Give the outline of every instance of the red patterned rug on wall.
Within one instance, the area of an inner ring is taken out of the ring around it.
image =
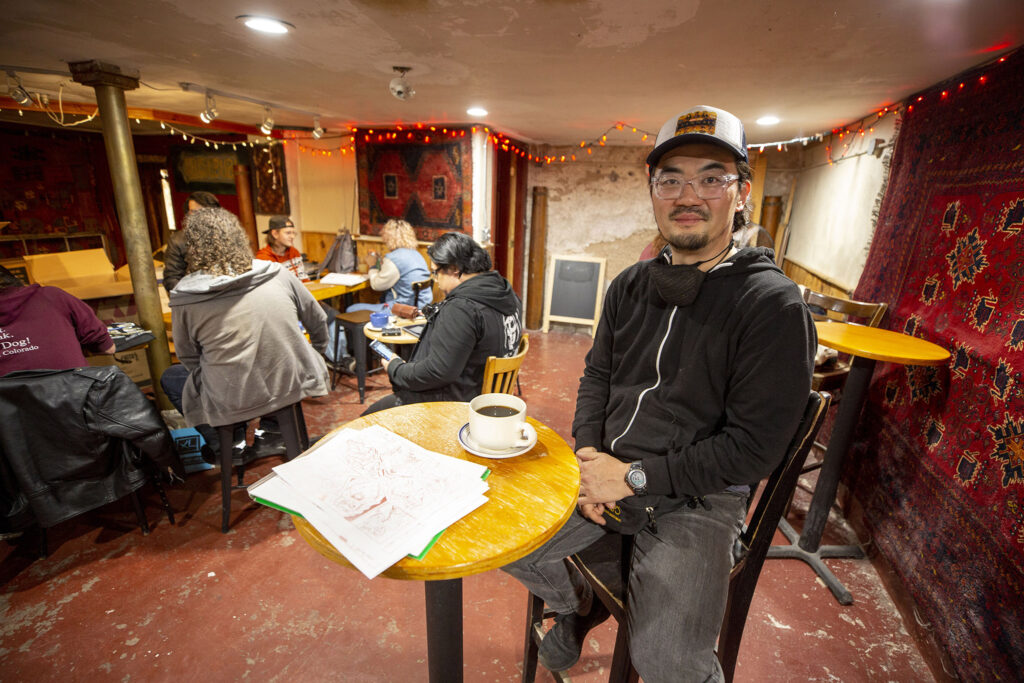
[[[1020,680],[1024,666],[1024,409],[1021,380],[1024,359],[1024,52],[1017,51],[998,61],[968,72],[910,99],[894,153],[889,180],[867,264],[855,294],[858,300],[889,302],[886,327],[938,343],[953,354],[947,367],[929,368],[879,363],[844,477],[863,506],[875,545],[894,567],[916,601],[921,617],[943,644],[961,680]]]
[[[472,188],[472,166],[470,136],[466,129],[377,130],[357,137],[360,224],[367,227],[369,234],[379,234],[380,229],[389,219],[404,219],[415,229],[419,239],[430,241],[450,230],[471,232]]]

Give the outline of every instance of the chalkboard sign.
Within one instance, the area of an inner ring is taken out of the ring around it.
[[[564,322],[590,325],[592,337],[596,332],[604,289],[605,259],[598,257],[561,255],[551,257],[545,302],[543,331],[548,332],[550,322]]]

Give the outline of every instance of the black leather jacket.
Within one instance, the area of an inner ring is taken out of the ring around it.
[[[142,467],[151,463],[164,472],[170,466],[180,477],[185,474],[167,429],[155,406],[118,367],[111,366],[58,370],[19,371],[0,378],[0,515],[8,528],[17,528],[34,520],[44,528],[113,501],[143,486],[147,476]]]

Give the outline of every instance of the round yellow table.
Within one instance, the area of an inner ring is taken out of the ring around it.
[[[459,429],[468,422],[468,404],[456,402],[408,404],[359,418],[342,427],[359,429],[378,424],[432,451],[483,464],[490,468],[488,502],[448,528],[421,561],[407,556],[381,574],[390,578],[425,581],[429,681],[462,681],[462,594],[461,577],[499,568],[530,553],[556,533],[575,510],[579,487],[579,468],[572,448],[550,428],[528,417],[538,436],[537,444],[524,454],[508,459],[487,459],[470,454],[461,447],[457,437]],[[346,566],[352,565],[303,518],[294,517],[295,525],[305,541],[327,558]],[[330,433],[319,444],[330,440]]]
[[[852,442],[854,430],[867,397],[869,384],[877,361],[914,365],[942,365],[951,356],[946,349],[925,340],[885,329],[835,321],[816,321],[818,344],[852,355],[851,367],[842,390],[843,394],[802,532],[799,537],[784,518],[780,523],[780,529],[790,542],[790,546],[772,546],[768,556],[774,558],[799,559],[809,564],[830,590],[841,605],[853,604],[852,596],[823,562],[823,558],[863,558],[863,553],[859,546],[821,546],[821,539],[838,486],[843,460]]]
[[[378,328],[373,328],[368,324],[363,327],[364,334],[368,339],[380,341],[386,344],[405,345],[418,344],[420,337],[407,333],[403,328],[418,325],[424,325],[427,323],[426,318],[421,317],[412,320],[400,319],[390,325],[401,330],[401,334],[392,336],[386,336],[382,334],[382,329]]]

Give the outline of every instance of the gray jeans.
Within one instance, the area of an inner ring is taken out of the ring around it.
[[[627,601],[630,653],[633,664],[645,683],[724,680],[714,650],[725,608],[729,575],[733,562],[732,550],[746,512],[744,495],[725,492],[706,496],[709,509],[685,507],[659,517],[657,535],[646,529],[636,534]],[[591,601],[590,589],[579,572],[568,568],[562,560],[597,541],[606,531],[575,513],[555,536],[531,554],[503,568],[559,614],[577,610]]]

